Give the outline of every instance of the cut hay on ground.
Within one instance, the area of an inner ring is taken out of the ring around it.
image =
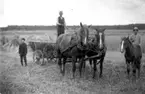
[[[4,45],[9,42],[8,38],[4,36],[2,36],[0,40],[0,46]]]
[[[3,47],[4,50],[13,51],[18,51],[18,47],[20,43],[20,37],[19,36],[15,36],[11,39],[13,40],[11,40],[5,44],[4,43]]]
[[[145,65],[143,64],[142,65],[141,78],[136,81],[137,82],[132,82],[127,78],[125,62],[122,56],[119,52],[107,52],[106,55],[104,63],[103,74],[103,78],[100,78],[92,79],[92,73],[89,66],[87,64],[85,71],[81,79],[79,76],[78,71],[77,69],[76,74],[77,72],[75,80],[71,78],[72,73],[71,68],[72,70],[72,64],[66,64],[66,72],[65,76],[62,76],[58,67],[56,63],[50,62],[48,63],[44,66],[40,66],[36,64],[34,64],[29,58],[28,61],[28,66],[26,67],[22,67],[18,58],[18,57],[14,56],[14,52],[3,52],[5,53],[0,53],[0,57],[2,57],[2,60],[0,64],[0,93],[5,94],[145,94],[145,73],[144,75],[145,69]],[[30,52],[27,57],[31,57]],[[143,58],[143,62],[144,62],[145,58]]]

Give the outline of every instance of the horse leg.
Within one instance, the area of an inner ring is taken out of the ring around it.
[[[47,56],[47,64],[49,62],[49,58]]]
[[[86,61],[84,61],[84,57],[82,61],[83,63],[83,75],[85,73]]]
[[[140,78],[140,63],[138,66],[138,78]]]
[[[141,65],[141,61],[140,59],[137,63],[138,74],[138,78],[140,78],[140,69]]]
[[[60,71],[61,74],[62,72],[62,61],[61,63],[62,56],[59,49],[56,50],[57,56],[57,63],[59,67]]]
[[[99,62],[100,62],[100,73],[99,77],[101,78],[102,76],[103,68],[103,64],[104,58],[103,56]]]
[[[94,59],[93,60],[94,69],[93,74],[93,78],[97,77],[96,76],[96,69],[97,71],[96,61],[98,60]]]
[[[33,52],[33,62],[35,62],[35,52]]]
[[[65,69],[66,59],[68,58],[63,58],[63,60],[62,71],[63,77],[65,74]]]
[[[44,55],[42,53],[42,58],[43,60],[41,64],[42,66],[44,63]]]
[[[76,57],[72,57],[72,66],[73,78],[75,78],[76,65],[75,62],[76,64]]]
[[[90,71],[92,71],[92,67],[93,69],[92,64],[92,59],[89,59],[90,67],[91,68]]]
[[[130,69],[130,62],[126,61],[127,67],[127,73],[129,79]]]
[[[79,63],[80,63],[79,69],[80,73],[80,78],[82,75],[82,67],[85,66],[84,63],[84,58],[81,58]]]
[[[62,68],[61,59],[59,56],[58,61],[58,65],[60,69],[60,72],[62,72],[62,70],[61,66]]]
[[[136,60],[131,63],[133,63],[132,66],[133,71],[132,69],[133,74],[133,78],[134,76],[136,80],[136,62],[137,64]]]

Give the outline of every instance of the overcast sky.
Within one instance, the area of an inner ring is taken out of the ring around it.
[[[138,23],[145,23],[145,0],[0,0],[0,26],[5,25],[54,25],[56,24],[56,20],[58,16],[58,13],[61,9],[64,13],[64,15],[66,22],[67,25],[78,25],[81,21],[85,24],[100,25],[108,25],[119,24]]]

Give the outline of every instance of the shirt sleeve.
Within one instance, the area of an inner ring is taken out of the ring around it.
[[[21,51],[20,47],[21,48],[19,44],[19,55],[20,53],[20,49]]]
[[[56,25],[59,25],[60,24],[58,20],[58,17],[57,19],[56,22],[57,20]]]
[[[139,44],[141,44],[141,36],[139,34]]]
[[[26,46],[26,55],[27,53],[27,44]]]
[[[64,28],[66,26],[65,17],[64,19]]]

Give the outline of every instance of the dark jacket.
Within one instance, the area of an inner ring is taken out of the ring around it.
[[[63,16],[61,20],[61,17],[58,17],[58,23],[63,24],[58,26],[63,26],[63,28],[65,24],[65,20]]]
[[[61,25],[57,25],[57,36],[58,36],[64,33],[65,29],[65,20],[62,16],[62,20],[61,17],[58,17],[58,23],[62,24]]]
[[[23,43],[19,45],[19,54],[22,55],[26,55],[27,53],[27,47],[26,43]]]

